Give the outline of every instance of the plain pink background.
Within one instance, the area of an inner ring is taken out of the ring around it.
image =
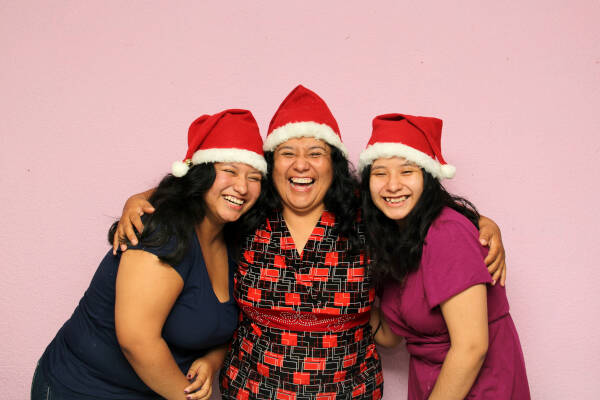
[[[469,198],[501,225],[509,261],[508,295],[522,343],[534,399],[592,399],[600,397],[599,284],[598,157],[600,153],[600,7],[599,1],[441,2],[419,1],[331,1],[179,2],[63,1],[57,2],[1,1],[0,5],[1,93],[0,191],[2,256],[0,348],[0,398],[26,399],[37,358],[79,301],[107,247],[106,232],[129,195],[155,185],[173,161],[184,156],[188,124],[199,115],[231,107],[250,108],[264,130],[280,101],[299,82],[321,94],[336,116],[354,162],[369,137],[372,116],[389,112],[439,116],[445,120],[443,146],[446,159],[457,166],[457,176],[448,188]],[[407,359],[405,350],[384,351],[385,399],[405,398]]]

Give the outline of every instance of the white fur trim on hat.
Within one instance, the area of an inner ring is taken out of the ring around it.
[[[382,142],[378,142],[366,148],[360,155],[358,167],[360,173],[366,167],[372,164],[374,160],[381,158],[402,157],[417,164],[438,179],[450,178],[454,177],[456,169],[454,166],[448,164],[442,165],[436,160],[432,158],[428,155],[412,147],[396,142],[388,143]]]
[[[210,148],[212,149],[199,150],[195,152],[192,158],[192,162],[194,165],[203,163],[226,162],[238,162],[245,163],[257,169],[264,175],[266,175],[267,169],[267,165],[264,157],[252,151],[238,148]]]
[[[307,137],[313,137],[324,141],[340,150],[347,159],[348,153],[346,147],[342,142],[339,135],[328,125],[310,121],[303,122],[291,122],[275,129],[267,137],[263,146],[264,151],[274,151],[277,146],[292,138]]]

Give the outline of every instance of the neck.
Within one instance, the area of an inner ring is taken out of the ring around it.
[[[219,242],[224,241],[224,224],[215,222],[210,220],[210,218],[205,217],[201,222],[197,224],[195,229],[199,240],[202,244],[209,245]]]
[[[324,204],[323,204],[309,211],[305,212],[300,212],[294,211],[284,206],[282,213],[288,227],[292,229],[312,228],[316,225],[320,218],[325,208]]]

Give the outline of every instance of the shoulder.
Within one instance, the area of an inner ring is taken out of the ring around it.
[[[479,236],[477,228],[472,224],[470,220],[458,212],[445,206],[444,208],[438,217],[431,225],[426,236],[426,244],[434,245],[441,241],[442,242],[452,242],[468,240],[478,242],[478,236]]]

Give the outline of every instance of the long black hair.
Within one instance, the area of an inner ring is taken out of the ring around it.
[[[206,210],[204,196],[214,183],[216,175],[214,164],[210,163],[192,165],[187,174],[181,177],[176,177],[171,174],[166,175],[161,181],[148,201],[155,207],[155,212],[151,214],[146,214],[141,218],[145,228],[141,234],[136,232],[141,247],[162,247],[174,241],[173,249],[168,254],[159,256],[160,260],[171,265],[177,265],[183,258],[195,233],[195,226],[204,218]],[[265,217],[264,212],[264,190],[261,194],[255,205],[235,222],[226,224],[224,230],[224,235],[230,254],[234,256],[238,255],[241,242],[240,237],[256,228]],[[119,220],[109,228],[108,241],[112,244]],[[265,179],[261,182],[264,188]]]
[[[443,186],[439,180],[423,169],[423,191],[418,202],[406,217],[400,222],[388,218],[373,203],[370,192],[369,185],[371,165],[362,170],[361,179],[362,209],[366,228],[368,250],[376,282],[380,285],[387,280],[392,279],[401,283],[409,273],[419,268],[424,242],[429,228],[445,207],[453,209],[462,214],[478,228],[479,213],[473,204],[464,198],[452,195]]]
[[[326,210],[334,214],[337,222],[337,233],[342,237],[347,239],[349,243],[349,251],[359,251],[363,245],[360,240],[356,227],[356,223],[360,206],[359,184],[353,167],[339,149],[333,146],[329,146],[331,150],[330,154],[332,163],[332,182],[324,198],[324,203]],[[270,209],[276,209],[281,208],[281,199],[275,187],[272,175],[274,163],[274,152],[264,152],[268,167],[267,178],[267,185],[265,189],[266,199],[266,203]]]

